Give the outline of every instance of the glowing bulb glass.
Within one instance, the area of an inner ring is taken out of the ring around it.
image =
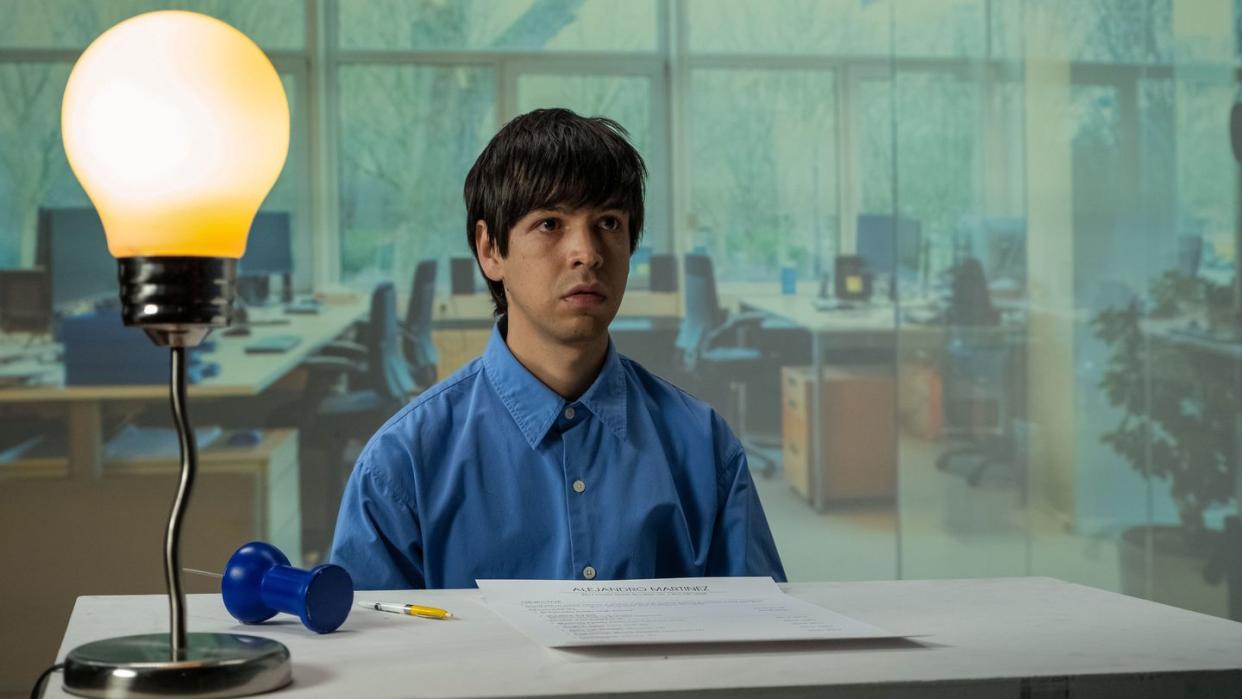
[[[85,50],[70,74],[62,106],[62,133],[68,162],[101,217],[113,257],[191,256],[241,258],[254,216],[277,179],[287,157],[290,123],[287,97],[273,64],[256,44],[229,24],[201,14],[182,11],[158,11],[129,18],[106,31]]]

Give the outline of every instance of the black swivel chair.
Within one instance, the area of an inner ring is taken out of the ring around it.
[[[1014,479],[1013,466],[1021,459],[1014,451],[1012,404],[1015,347],[999,329],[1000,315],[991,303],[986,278],[981,264],[976,258],[966,257],[952,269],[952,295],[946,315],[947,322],[942,401],[948,436],[965,443],[940,453],[936,461],[938,470],[964,475],[968,485],[977,486],[990,473],[1008,480]]]
[[[303,487],[304,549],[308,552],[326,553],[345,481],[362,444],[416,393],[418,388],[402,350],[403,335],[397,320],[395,289],[390,281],[377,285],[372,294],[368,323],[361,333],[362,344],[335,342],[302,364],[308,373],[307,391],[302,402],[305,407],[299,425],[299,445],[302,463]],[[349,388],[342,392],[336,391],[342,377],[346,378]]]
[[[431,329],[438,263],[434,259],[420,261],[414,274],[404,326],[402,330],[402,345],[405,357],[409,362],[413,377],[419,387],[426,388],[437,381],[438,353],[433,341]]]
[[[675,344],[680,355],[682,367],[695,391],[723,414],[738,434],[751,457],[762,463],[765,475],[771,475],[775,468],[775,455],[780,445],[759,444],[746,437],[746,383],[761,380],[766,372],[777,373],[777,365],[759,349],[739,343],[739,334],[760,329],[768,318],[766,314],[756,313],[729,314],[720,307],[711,258],[705,255],[690,254],[685,256],[684,271],[685,312]]]

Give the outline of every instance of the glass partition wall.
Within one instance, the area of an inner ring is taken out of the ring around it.
[[[45,269],[56,303],[43,326],[0,329],[0,552],[30,565],[26,581],[0,575],[0,597],[31,600],[1,613],[0,646],[17,649],[0,672],[0,693],[22,690],[51,657],[76,594],[159,592],[158,534],[173,476],[159,436],[168,426],[163,395],[132,386],[84,389],[63,324],[99,310],[86,265],[58,228],[89,203],[70,175],[58,137],[59,100],[70,68],[85,45],[112,22],[152,8],[195,8],[234,23],[268,51],[285,81],[294,122],[290,161],[264,209],[282,232],[279,273],[247,285],[251,336],[218,336],[216,383],[254,376],[239,392],[193,402],[207,463],[185,563],[210,570],[243,536],[278,540],[308,564],[325,556],[341,486],[362,443],[395,407],[338,418],[336,410],[377,399],[367,372],[323,378],[307,360],[330,340],[367,343],[372,292],[391,281],[403,321],[429,324],[436,359],[407,344],[404,358],[421,386],[445,377],[483,348],[491,307],[466,249],[461,180],[484,144],[507,119],[534,108],[560,106],[614,118],[629,130],[649,169],[647,226],[614,338],[619,349],[717,408],[746,445],[754,479],[791,581],[1047,575],[1240,619],[1239,532],[1242,312],[1237,275],[1240,185],[1228,114],[1242,92],[1242,0],[709,0],[219,1],[100,0],[96,3],[1,1],[0,66],[0,269]],[[677,348],[676,334],[692,308],[709,308],[708,326],[742,323],[705,346]],[[438,269],[430,319],[412,317],[419,266]],[[299,336],[284,361],[240,349],[270,334]],[[686,278],[687,256],[706,257],[713,296]],[[2,629],[47,628],[46,636],[20,645]],[[744,364],[714,364],[710,348],[751,357]],[[315,294],[317,311],[288,314],[285,304]],[[42,555],[50,536],[69,543],[54,560]],[[130,578],[116,572],[119,559],[135,561]],[[380,396],[378,406],[400,405],[408,396]]]
[[[1238,230],[1238,164],[1229,150],[1229,113],[1238,90],[1238,8],[1231,2],[1149,3],[1021,3],[989,18],[993,54],[961,66],[958,81],[906,80],[897,58],[895,208],[916,215],[930,187],[942,187],[929,216],[932,267],[947,270],[944,322],[924,326],[912,308],[897,320],[901,415],[899,511],[901,574],[907,576],[1047,574],[1237,619],[1242,612],[1227,603],[1230,565],[1236,572],[1238,475],[1238,341],[1235,252]],[[954,125],[969,124],[948,177],[918,162],[929,150],[913,131],[931,131],[937,102],[957,98]],[[900,26],[907,8],[901,3],[893,14]]]

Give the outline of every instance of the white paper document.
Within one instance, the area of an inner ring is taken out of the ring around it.
[[[744,578],[684,578],[614,581],[476,580],[486,604],[520,632],[549,647],[678,643],[890,638],[902,637],[785,594],[771,578],[748,577]]]

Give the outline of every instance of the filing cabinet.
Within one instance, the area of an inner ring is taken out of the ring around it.
[[[786,367],[782,369],[782,440],[784,477],[793,490],[815,503],[813,469],[819,473],[820,502],[829,503],[847,501],[890,500],[895,497],[897,449],[897,428],[896,386],[892,366],[835,366],[822,369],[821,402],[822,459],[819,465],[812,464],[812,399],[815,382],[810,367]]]

